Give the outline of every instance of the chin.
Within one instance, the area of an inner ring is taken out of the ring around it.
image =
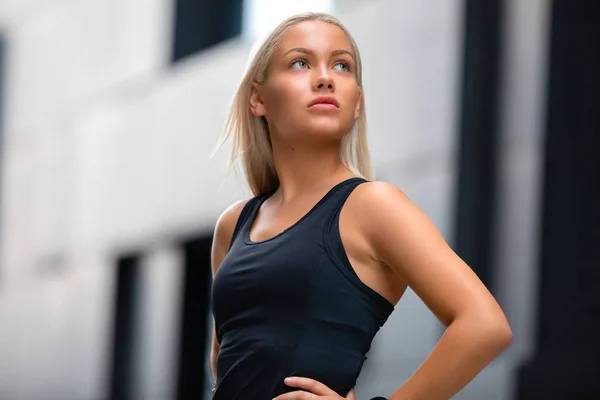
[[[340,141],[347,132],[341,127],[337,124],[312,124],[304,130],[304,135],[308,136],[312,139],[319,141],[320,140],[325,140],[329,141],[331,140]]]
[[[323,118],[323,119],[311,121],[307,124],[305,131],[314,134],[329,136],[333,137],[336,136],[342,137],[348,132],[352,125],[350,124],[344,124],[340,121],[336,119],[330,118]]]
[[[279,130],[287,133],[282,133],[282,138],[287,141],[309,144],[311,145],[316,144],[335,143],[340,141],[352,128],[352,124],[341,124],[339,120],[335,118],[314,118],[301,121],[303,123],[295,123],[290,121],[294,128],[292,129],[285,129]]]

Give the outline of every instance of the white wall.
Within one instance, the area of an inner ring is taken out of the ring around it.
[[[210,232],[218,215],[231,202],[246,195],[234,178],[224,179],[225,150],[214,160],[208,158],[222,127],[227,107],[242,73],[250,45],[236,39],[167,68],[172,13],[170,0],[64,0],[19,2],[15,0],[0,4],[0,21],[9,39],[5,151],[2,169],[2,238],[0,258],[0,398],[16,399],[104,399],[111,334],[114,271],[112,256],[119,250],[141,245],[157,249],[148,262],[155,267],[147,282],[166,298],[178,280],[173,274],[159,280],[165,265],[177,265],[177,257],[166,243],[175,235],[204,230]],[[373,162],[379,178],[398,185],[429,215],[449,240],[455,175],[454,163],[462,12],[460,0],[349,1],[342,2],[340,16],[353,33],[361,49],[365,67],[365,85]],[[409,291],[376,339],[358,386],[358,398],[390,393],[410,376],[439,338],[441,326],[414,294]],[[163,351],[147,357],[172,357],[167,348],[174,333],[167,330],[146,338],[145,347],[162,346]],[[164,315],[144,314],[152,327],[174,320],[167,310]],[[161,372],[149,367],[139,379],[142,385]],[[503,381],[492,379],[489,391],[498,396]],[[156,384],[137,389],[156,397]]]

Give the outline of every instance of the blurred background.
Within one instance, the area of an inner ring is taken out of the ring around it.
[[[233,201],[250,196],[240,176],[226,173],[227,146],[211,159],[210,155],[222,130],[229,103],[243,74],[253,42],[287,16],[302,11],[326,11],[338,16],[354,35],[362,52],[371,150],[377,177],[400,187],[428,214],[454,249],[469,263],[503,306],[514,333],[513,345],[454,398],[459,399],[600,399],[600,338],[594,324],[600,315],[600,150],[600,2],[592,0],[303,0],[0,0],[0,400],[209,399],[213,383],[208,368],[211,275],[208,256],[216,217]],[[375,339],[357,386],[358,399],[390,394],[411,375],[439,339],[444,328],[410,290]]]

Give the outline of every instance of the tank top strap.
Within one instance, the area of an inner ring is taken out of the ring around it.
[[[341,211],[348,198],[355,188],[361,184],[367,182],[367,180],[360,178],[350,182],[342,187],[335,195],[331,205],[329,214],[324,221],[323,232],[323,242],[326,248],[330,250],[332,256],[352,275],[357,276],[347,257],[341,238],[339,226],[339,219]]]
[[[254,197],[248,200],[242,209],[237,221],[230,244],[230,248],[232,247],[237,237],[247,229],[249,229],[248,224],[253,219],[262,203],[263,198],[270,194],[263,194]]]
[[[375,301],[383,315],[389,315],[390,311],[394,307],[384,297],[361,281],[350,262],[342,241],[339,226],[339,220],[341,211],[349,196],[359,185],[369,181],[362,178],[354,178],[343,183],[331,196],[326,207],[328,214],[324,220],[322,227],[322,243],[329,256],[332,260],[346,276],[350,280],[362,291],[373,300]]]
[[[368,182],[365,178],[355,177],[344,181],[337,185],[327,196],[325,203],[322,207],[320,217],[325,219],[324,221],[334,218],[339,214],[348,197],[356,187],[363,183]]]
[[[337,184],[328,191],[303,219],[310,219],[310,222],[306,228],[313,230],[323,230],[328,220],[335,216],[341,209],[346,200],[355,187],[367,181],[366,179],[359,177],[354,177],[345,180]]]

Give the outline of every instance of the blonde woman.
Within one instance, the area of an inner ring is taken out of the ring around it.
[[[402,192],[388,183],[372,181],[366,137],[366,117],[360,55],[353,38],[337,19],[323,13],[292,16],[275,29],[255,55],[234,99],[226,135],[233,138],[233,159],[239,155],[254,197],[227,207],[216,224],[212,254],[214,282],[212,292],[214,327],[210,366],[216,383],[213,395],[215,400],[236,399],[250,400],[353,399],[355,383],[373,339],[409,285],[448,328],[435,348],[409,380],[401,383],[389,399],[448,399],[466,385],[511,342],[512,334],[502,310],[471,269],[450,248],[432,223]]]

